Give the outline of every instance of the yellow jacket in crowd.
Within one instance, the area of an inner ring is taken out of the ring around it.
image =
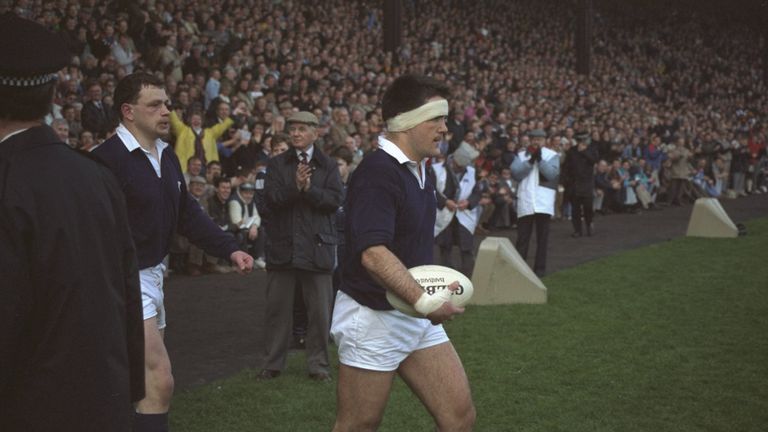
[[[192,128],[183,122],[173,110],[170,114],[171,129],[176,138],[175,152],[178,158],[184,173],[186,173],[187,167],[187,160],[195,154],[195,134]],[[230,118],[228,118],[223,121],[213,126],[204,129],[203,142],[202,142],[206,160],[206,163],[219,160],[218,152],[216,143],[218,138],[224,134],[235,122]]]

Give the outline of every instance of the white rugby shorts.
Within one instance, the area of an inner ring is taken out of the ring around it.
[[[428,319],[410,317],[396,310],[386,311],[378,311],[359,304],[352,298],[340,290],[336,297],[331,329],[331,333],[338,348],[340,362],[348,366],[377,371],[394,371],[413,352],[443,343],[449,340],[442,325],[432,325]]]
[[[162,263],[155,266],[139,270],[143,309],[143,319],[145,320],[157,316],[157,322],[159,330],[166,328],[166,321],[164,305],[163,278],[165,267]]]

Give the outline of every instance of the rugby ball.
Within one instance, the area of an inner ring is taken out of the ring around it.
[[[469,278],[460,272],[448,267],[436,265],[423,265],[409,269],[410,273],[426,292],[431,295],[439,291],[448,289],[448,286],[455,281],[459,281],[459,288],[451,295],[451,303],[457,306],[462,307],[466,305],[472,297],[473,291],[473,285]],[[424,318],[411,305],[389,290],[386,290],[386,297],[389,303],[397,310],[409,316]]]

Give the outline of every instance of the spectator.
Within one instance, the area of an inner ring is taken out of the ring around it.
[[[200,158],[196,156],[192,156],[187,159],[186,170],[184,174],[185,181],[189,186],[190,178],[196,176],[201,176],[203,173],[203,168],[204,164]]]
[[[565,194],[570,200],[573,212],[571,221],[574,229],[572,236],[576,238],[581,237],[583,232],[582,227],[586,227],[586,236],[592,236],[592,230],[594,186],[595,182],[594,175],[595,165],[598,160],[597,148],[590,144],[588,133],[580,133],[575,135],[576,144],[567,151],[563,166],[563,181],[566,190]],[[584,219],[584,224],[582,225],[582,214]]]
[[[749,161],[749,151],[746,138],[742,134],[732,147],[732,153],[731,170],[732,174],[731,178],[732,182],[732,187],[737,195],[745,196],[747,195],[745,187],[745,176],[748,171]]]
[[[205,255],[204,251],[190,242],[186,237],[176,234],[174,240],[171,252],[171,266],[173,270],[184,272],[191,276],[198,276],[202,275],[205,259]],[[188,188],[190,195],[203,211],[205,210],[202,199],[205,192],[207,183],[205,178],[199,175],[194,175],[189,178]]]
[[[356,132],[354,125],[351,122],[349,112],[346,107],[341,106],[334,108],[332,117],[333,121],[333,125],[330,131],[330,140],[333,147],[336,147],[346,145],[346,139]]]
[[[630,175],[634,182],[634,189],[638,199],[644,209],[657,210],[652,193],[653,187],[652,177],[649,177],[645,168],[646,164],[644,159],[637,159],[637,164],[630,167]],[[652,170],[650,175],[653,175]]]
[[[177,37],[172,35],[166,38],[166,43],[160,50],[159,57],[160,67],[163,72],[174,81],[177,82],[182,81],[183,77],[181,66],[183,61],[183,59],[177,48]]]
[[[337,264],[333,274],[333,285],[334,297],[339,288],[343,271],[343,262],[346,256],[345,225],[345,221],[346,215],[344,207],[346,204],[346,194],[348,181],[351,173],[351,165],[353,161],[352,153],[345,147],[337,147],[329,156],[336,161],[342,186],[342,193],[341,204],[336,212],[335,219],[336,230],[338,239],[337,252]]]
[[[707,161],[706,157],[702,157],[696,161],[696,167],[692,179],[692,183],[699,189],[699,194],[705,197],[711,197],[716,198],[720,196],[716,186],[715,180],[706,172]]]
[[[238,227],[230,221],[228,203],[230,199],[232,188],[231,180],[226,177],[217,177],[214,181],[213,185],[215,190],[213,196],[209,197],[205,206],[208,215],[221,230],[230,233],[235,233]]]
[[[82,129],[92,132],[97,139],[105,139],[109,131],[114,127],[115,123],[114,116],[104,103],[102,89],[101,85],[97,82],[92,82],[88,87],[88,95],[89,99],[83,105],[81,112]]]
[[[496,180],[495,185],[491,181],[491,193],[490,197],[493,203],[493,214],[490,220],[490,226],[495,229],[508,229],[516,226],[517,219],[516,212],[516,199],[517,183],[512,177],[511,171],[509,167],[501,168],[501,176]]]
[[[712,177],[715,182],[715,190],[717,193],[717,197],[726,192],[725,191],[726,182],[728,179],[728,171],[722,156],[718,156],[715,161],[712,165]]]
[[[448,130],[452,137],[451,141],[449,141],[448,154],[453,153],[458,147],[461,142],[465,137],[467,130],[464,117],[464,111],[459,107],[455,107],[447,124]]]
[[[543,276],[546,270],[546,262],[549,228],[549,222],[554,213],[555,196],[560,168],[559,156],[553,151],[545,147],[546,133],[540,129],[535,129],[530,133],[531,145],[520,151],[510,167],[513,178],[519,182],[517,211],[518,219],[518,235],[516,247],[522,258],[526,260],[531,235],[535,224],[537,241],[536,254],[533,270],[536,275]]]
[[[206,83],[205,88],[205,107],[207,110],[213,100],[219,97],[220,90],[221,84],[220,80],[221,78],[221,74],[219,70],[213,70],[211,73],[209,78]]]
[[[219,155],[216,146],[217,140],[231,127],[234,122],[232,118],[227,117],[221,122],[213,126],[204,129],[202,125],[202,113],[198,111],[191,112],[188,117],[188,124],[181,120],[177,111],[171,111],[169,118],[172,132],[176,137],[176,142],[175,153],[180,160],[187,160],[193,156],[199,158],[204,165],[211,161],[219,161]],[[184,172],[188,169],[185,167]]]
[[[755,133],[749,137],[747,145],[749,156],[747,168],[746,187],[747,193],[762,193],[761,187],[762,173],[761,169],[762,165],[762,161],[766,156],[766,144],[764,138],[761,133]]]
[[[123,33],[118,36],[117,42],[112,45],[111,50],[112,54],[119,66],[123,68],[125,74],[133,74],[135,62],[141,57],[141,54],[135,51],[135,47],[127,34]]]
[[[482,193],[476,182],[475,168],[471,165],[479,153],[474,147],[466,143],[462,143],[456,151],[448,157],[445,164],[433,165],[434,183],[436,188],[437,206],[438,210],[443,211],[448,210],[450,216],[443,219],[437,218],[441,223],[435,223],[435,243],[440,247],[440,263],[445,266],[456,268],[452,263],[451,254],[454,245],[459,247],[461,259],[461,266],[457,269],[470,278],[474,267],[474,255],[475,231],[478,224],[482,208],[481,203]]]
[[[265,186],[267,203],[270,213],[267,223],[267,301],[266,326],[273,329],[266,343],[266,362],[259,375],[262,380],[276,378],[285,367],[288,347],[291,336],[291,318],[294,286],[302,291],[308,315],[308,332],[306,340],[307,360],[310,378],[319,381],[331,381],[328,359],[327,346],[329,335],[332,282],[331,274],[336,262],[336,233],[334,229],[333,217],[341,202],[341,184],[335,163],[314,146],[317,135],[318,118],[309,112],[299,112],[292,115],[288,120],[293,149],[273,158],[269,161]]]
[[[236,227],[236,236],[242,249],[250,253],[255,256],[254,267],[261,269],[265,268],[263,235],[261,235],[261,219],[254,201],[255,189],[255,184],[251,182],[245,182],[238,186],[236,192],[229,201],[227,205],[229,215],[230,223]]]
[[[684,138],[679,138],[675,141],[673,150],[670,151],[669,156],[671,162],[670,173],[671,182],[668,193],[668,200],[669,204],[679,206],[681,205],[681,200],[684,195],[691,197],[693,193],[690,180],[691,176],[691,153],[685,146],[685,142]]]
[[[53,120],[51,126],[55,132],[60,141],[63,142],[71,147],[74,147],[71,142],[70,138],[69,125],[66,119],[59,118]]]
[[[79,137],[83,129],[81,122],[77,119],[77,113],[75,107],[72,105],[67,104],[62,107],[62,116],[67,122],[69,131],[69,135],[75,137]]]
[[[97,144],[92,132],[83,129],[80,133],[78,141],[78,149],[85,152],[90,152],[95,148]]]

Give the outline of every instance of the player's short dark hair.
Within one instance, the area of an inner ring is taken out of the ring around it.
[[[419,75],[409,75],[399,76],[385,92],[382,99],[382,116],[384,121],[394,117],[401,113],[409,111],[419,107],[432,97],[439,96],[447,99],[450,94],[449,88],[446,84],[431,77]]]
[[[23,121],[32,121],[41,119],[47,115],[51,110],[53,96],[56,82],[53,81],[42,85],[31,87],[22,87],[0,86],[0,119],[4,120]]]
[[[114,94],[114,105],[113,107],[119,119],[123,119],[121,106],[124,104],[135,104],[137,101],[142,88],[149,87],[165,88],[163,80],[154,75],[143,72],[139,72],[125,76],[120,80],[115,89]]]

